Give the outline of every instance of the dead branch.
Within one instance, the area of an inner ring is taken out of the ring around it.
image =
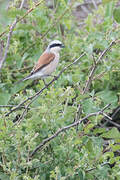
[[[44,146],[50,141],[56,137],[61,133],[69,129],[78,125],[82,122],[90,117],[95,116],[97,116],[104,113],[102,112],[104,111],[111,105],[109,104],[107,105],[101,110],[97,112],[93,113],[91,113],[86,116],[80,120],[73,123],[60,129],[57,131],[51,136],[43,140],[42,143],[39,144],[33,151],[30,155],[29,157],[31,158],[31,157],[35,155],[36,152],[42,148],[44,147],[42,146]]]

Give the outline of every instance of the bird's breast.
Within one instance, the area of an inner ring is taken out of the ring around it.
[[[46,66],[41,70],[44,75],[49,75],[53,72],[54,72],[59,62],[59,55],[56,55],[53,61],[52,61]]]

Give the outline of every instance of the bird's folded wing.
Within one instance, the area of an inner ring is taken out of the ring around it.
[[[52,62],[50,61],[53,61],[55,57],[56,56],[52,53],[43,53],[45,54],[41,55],[37,63],[34,67],[32,71],[31,70],[31,74],[33,74],[37,72],[46,66]]]

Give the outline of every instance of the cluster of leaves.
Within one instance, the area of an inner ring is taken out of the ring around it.
[[[81,118],[89,114],[89,113],[96,112],[103,108],[107,104],[111,103],[111,110],[115,108],[119,105],[120,73],[120,51],[119,40],[104,57],[96,69],[92,83],[89,90],[83,95],[83,90],[88,79],[91,68],[100,55],[101,52],[109,46],[110,42],[120,37],[119,15],[120,13],[119,8],[116,8],[116,0],[104,0],[103,2],[93,14],[89,14],[85,22],[85,28],[79,29],[75,18],[72,13],[72,11],[78,1],[74,1],[71,7],[68,0],[59,0],[54,2],[52,10],[44,1],[37,7],[20,22],[16,26],[12,35],[8,56],[1,72],[0,97],[0,105],[16,105],[23,101],[28,97],[34,94],[41,89],[44,85],[42,81],[36,83],[26,82],[15,85],[15,82],[29,74],[32,67],[51,39],[59,39],[64,43],[66,48],[61,53],[61,57],[59,66],[54,74],[56,75],[67,65],[75,59],[80,56],[83,51],[87,54],[82,58],[80,63],[72,66],[63,73],[58,80],[42,93],[34,103],[32,103],[27,114],[18,126],[13,126],[19,115],[24,111],[20,108],[19,110],[12,113],[7,117],[4,116],[9,110],[9,108],[1,107],[0,112],[0,179],[4,180],[11,179],[25,180],[68,179],[92,180],[97,179],[102,180],[107,179],[111,180],[115,179],[120,179],[120,143],[120,133],[116,127],[97,126],[102,119],[101,115],[96,117],[92,117],[78,126],[78,129],[72,128],[62,133],[47,144],[42,150],[38,152],[29,160],[29,155],[45,138],[49,137],[59,129],[74,122],[77,115],[77,108],[81,102]],[[15,1],[17,5],[11,3],[6,16],[6,24],[12,23],[16,17],[21,17],[27,10],[18,10],[19,1]],[[30,8],[34,7],[34,3],[29,0],[27,6]],[[0,32],[2,33],[4,29],[3,26],[0,26]],[[6,41],[5,35],[0,39]],[[52,78],[47,78],[48,83]],[[96,20],[100,20],[98,24]]]

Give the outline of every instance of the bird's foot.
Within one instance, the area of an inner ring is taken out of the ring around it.
[[[48,84],[46,83],[44,79],[43,80],[44,84],[46,88],[48,88]]]

